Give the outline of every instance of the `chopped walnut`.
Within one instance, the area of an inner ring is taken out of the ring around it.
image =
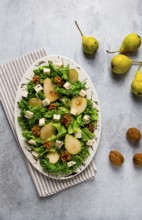
[[[35,135],[33,136],[39,137],[40,135],[40,127],[37,125],[36,125],[32,127],[32,133]]]
[[[65,125],[63,126],[68,127],[71,122],[72,122],[72,118],[70,114],[65,114],[61,117],[61,121],[60,121],[62,125]]]
[[[48,110],[55,110],[57,108],[57,104],[56,103],[52,103],[48,106]]]
[[[60,87],[62,87],[65,82],[63,79],[58,76],[54,77],[54,82]]]
[[[44,147],[47,147],[45,148],[50,149],[52,147],[52,143],[49,141],[45,142],[44,143]]]
[[[60,156],[62,161],[65,162],[63,161],[67,161],[71,159],[71,155],[68,151],[64,151],[60,154],[62,155]]]
[[[88,123],[90,124],[86,124],[88,125],[86,126],[90,132],[94,133],[95,127],[93,123]]]
[[[36,85],[40,83],[40,77],[37,75],[35,75],[32,80],[32,82],[36,84]]]

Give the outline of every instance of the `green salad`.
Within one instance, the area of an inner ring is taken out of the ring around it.
[[[94,132],[97,125],[98,117],[98,110],[94,106],[93,101],[87,98],[87,90],[85,81],[83,82],[79,81],[78,77],[78,73],[76,69],[71,69],[69,65],[65,66],[60,63],[54,63],[49,60],[48,65],[40,66],[35,69],[33,78],[27,83],[26,88],[22,93],[22,97],[18,104],[20,111],[20,116],[18,117],[18,121],[22,129],[22,134],[29,147],[31,153],[36,160],[39,160],[39,162],[44,171],[54,175],[69,174],[79,167],[89,155],[89,147],[93,146],[95,136]]]

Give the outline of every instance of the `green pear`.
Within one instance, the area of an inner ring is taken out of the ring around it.
[[[140,68],[142,64],[141,63],[136,73],[134,80],[132,81],[131,88],[132,93],[138,96],[142,96],[142,71],[141,73]]]
[[[43,105],[42,106],[42,101],[40,99],[36,98],[30,98],[28,102],[28,104],[34,107],[42,107]]]
[[[97,39],[91,36],[85,36],[82,32],[76,20],[75,23],[82,36],[82,46],[85,53],[91,55],[95,53],[98,49],[99,47],[99,43]]]
[[[114,56],[111,62],[112,71],[115,73],[120,74],[126,73],[128,71],[132,64],[132,60],[126,56],[124,55],[120,55],[122,54]]]
[[[141,45],[141,38],[138,34],[132,33],[130,34],[129,34],[125,37],[119,50],[121,54],[122,53],[132,52],[138,49]]]
[[[134,33],[131,33],[127,35],[124,39],[119,49],[120,50],[110,52],[110,51],[107,50],[106,52],[111,53],[119,52],[123,54],[131,52],[133,52],[138,49],[141,45],[142,41],[141,43],[141,38],[138,34]]]
[[[78,72],[74,69],[70,69],[69,72],[69,78],[71,83],[76,83],[78,80]]]

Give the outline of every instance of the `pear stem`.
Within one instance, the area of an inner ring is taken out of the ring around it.
[[[75,19],[75,23],[81,35],[83,36],[83,34],[76,20]]]
[[[140,65],[141,66],[142,65],[142,61],[138,61],[132,60],[132,64]]]
[[[142,65],[142,62],[141,62],[138,67],[138,71],[139,71]]]
[[[121,52],[119,50],[117,51],[110,51],[106,50],[107,53],[112,53]]]

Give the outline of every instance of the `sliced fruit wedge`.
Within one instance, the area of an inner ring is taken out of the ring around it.
[[[69,72],[69,78],[71,83],[76,83],[78,80],[78,72],[74,69],[70,69]]]
[[[42,105],[43,107],[42,102],[40,99],[36,98],[30,98],[28,102],[28,104],[34,107],[39,107],[37,106],[42,107]]]
[[[47,141],[47,139],[53,135],[55,135],[57,132],[56,128],[52,125],[52,122],[48,123],[50,124],[47,124],[41,128],[40,132],[40,136],[43,141]]]
[[[82,114],[80,113],[84,112],[84,110],[85,110],[87,106],[87,102],[86,98],[79,96],[72,98],[71,101],[71,109],[75,109],[77,113],[77,115]]]
[[[53,164],[57,163],[57,162],[59,159],[59,154],[55,152],[51,152],[53,153],[49,153],[48,152],[47,157],[49,160],[49,162]]]
[[[44,96],[50,100],[50,102],[53,102],[59,98],[59,97],[56,91],[55,90],[53,83],[52,84],[51,79],[47,78],[44,80],[43,86]]]
[[[81,145],[80,141],[71,135],[67,134],[65,137],[65,147],[68,152],[73,155],[74,155],[78,154],[81,150]]]

